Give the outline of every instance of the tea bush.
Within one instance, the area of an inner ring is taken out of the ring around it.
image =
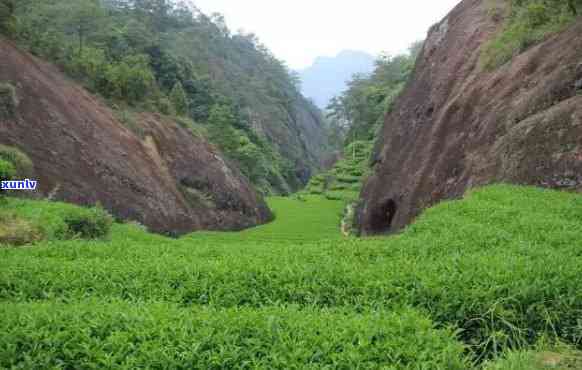
[[[113,218],[105,211],[100,207],[88,208],[90,209],[78,208],[73,208],[67,211],[63,215],[63,220],[66,224],[70,233],[75,236],[88,239],[95,239],[107,236],[113,222]]]
[[[264,368],[275,369],[321,369],[325,368],[366,369],[466,369],[466,362],[463,358],[463,346],[454,339],[454,334],[448,330],[436,330],[429,319],[413,311],[407,310],[385,314],[373,313],[360,314],[338,311],[301,310],[294,307],[269,307],[262,309],[233,309],[225,310],[203,307],[179,308],[173,305],[158,303],[134,305],[117,301],[105,303],[98,301],[67,304],[34,304],[0,305],[0,366],[4,368],[15,367],[37,369],[61,367],[76,368],[157,368],[190,369]]]
[[[498,185],[469,192],[464,200],[445,202],[426,211],[414,224],[397,236],[365,239],[342,238],[339,232],[339,216],[344,202],[327,200],[320,196],[302,196],[302,201],[289,198],[271,198],[269,202],[278,217],[273,223],[237,233],[195,233],[176,240],[148,234],[130,225],[114,225],[110,242],[83,241],[53,242],[24,250],[0,249],[0,302],[9,309],[29,316],[19,322],[37,322],[40,329],[46,315],[31,307],[37,305],[57,311],[78,310],[71,303],[88,304],[93,301],[96,315],[100,306],[115,302],[121,305],[162,303],[180,312],[203,309],[219,318],[225,312],[262,312],[273,309],[301,313],[288,320],[299,327],[321,313],[343,312],[332,320],[341,331],[362,314],[361,333],[374,332],[364,324],[370,316],[401,315],[403,306],[421,312],[438,327],[458,329],[454,337],[466,345],[465,359],[479,362],[500,356],[508,350],[527,350],[541,338],[552,338],[574,345],[582,343],[582,277],[581,273],[582,196],[535,188]],[[415,356],[438,357],[443,351],[417,346],[412,350],[407,336],[389,346],[395,351],[407,348]],[[168,349],[167,356],[178,356],[176,348],[190,348],[186,339],[179,338]],[[433,369],[416,358],[408,363],[389,362],[394,366]],[[299,352],[323,348],[307,339],[303,344],[296,344]],[[257,339],[265,355],[272,353],[271,340]],[[101,338],[104,353],[114,357],[118,353]],[[310,333],[288,327],[284,335],[291,336],[296,332],[309,339]],[[15,337],[0,343],[0,351],[12,348]],[[218,333],[225,331],[220,319],[210,320]],[[351,353],[356,361],[368,361],[367,353]],[[64,325],[61,335],[69,336],[78,331]],[[127,329],[120,337],[138,335],[139,329]],[[55,356],[47,349],[38,349],[48,360]],[[103,318],[103,325],[114,325],[118,320]],[[344,345],[348,342],[341,334],[335,334]],[[241,356],[254,356],[241,349]]]
[[[44,239],[53,241],[77,238],[92,239],[104,238],[108,236],[114,218],[101,208],[83,208],[68,204],[57,202],[8,198],[0,210],[0,227],[12,230],[12,235],[25,235],[28,229],[31,233],[28,239],[32,242]],[[12,219],[18,219],[22,222],[8,222]],[[18,237],[17,240],[27,240],[27,238]],[[22,229],[18,229],[18,225],[22,225]],[[7,236],[4,240],[10,240]]]

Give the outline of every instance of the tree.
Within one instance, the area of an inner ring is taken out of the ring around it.
[[[375,63],[375,69],[371,75],[354,75],[348,83],[348,88],[338,97],[333,98],[327,108],[328,112],[327,117],[330,121],[331,127],[330,133],[336,141],[339,136],[345,136],[345,145],[358,140],[368,141],[375,137],[377,129],[382,126],[384,118],[391,108],[393,102],[400,93],[413,70],[416,58],[422,46],[422,42],[417,42],[410,47],[409,54],[395,56],[383,55],[378,58]]]
[[[105,74],[105,84],[101,92],[106,95],[125,101],[131,104],[143,101],[148,95],[155,85],[155,78],[149,66],[149,58],[144,55],[128,55],[120,62],[109,65]]]
[[[196,79],[192,78],[184,81],[184,89],[188,97],[190,104],[190,115],[195,121],[202,122],[208,121],[211,107],[213,106],[216,100],[212,93],[211,81],[207,78],[202,78]]]
[[[14,1],[12,0],[0,0],[0,33],[8,34],[12,33],[13,29],[14,16],[13,16],[15,8]]]
[[[578,14],[576,4],[576,0],[568,0],[568,6],[570,10],[573,14],[575,16],[579,15]]]
[[[211,21],[212,21],[219,32],[221,36],[226,38],[230,36],[230,30],[228,29],[224,15],[214,12],[210,17]]]
[[[266,161],[260,148],[255,144],[246,136],[242,133],[239,133],[239,147],[235,154],[235,158],[237,161],[242,172],[254,183],[258,183],[268,170],[268,164]]]
[[[180,81],[175,83],[170,95],[170,99],[174,106],[178,115],[187,115],[189,108],[188,100],[186,94],[182,85]]]
[[[62,10],[65,15],[64,19],[68,29],[77,35],[79,48],[77,53],[82,54],[86,39],[96,31],[99,29],[99,22],[105,16],[103,9],[97,0],[76,0],[75,2],[67,4],[62,4]]]
[[[165,32],[172,23],[171,13],[173,6],[171,0],[134,0],[134,8],[137,16],[142,19],[147,20],[150,26],[157,32]]]
[[[228,155],[235,153],[239,145],[238,135],[234,127],[236,120],[231,108],[226,105],[216,104],[211,108],[208,123],[209,126],[208,131],[210,140],[224,151]]]
[[[191,0],[0,0],[0,4],[14,4],[15,30],[20,43],[35,54],[50,60],[94,91],[98,92],[112,103],[135,105],[167,114],[187,115],[196,122],[207,123],[211,138],[232,160],[238,160],[254,182],[265,188],[288,189],[290,184],[298,183],[297,167],[316,165],[314,158],[305,158],[309,149],[303,146],[294,151],[289,147],[294,141],[287,138],[299,134],[298,129],[306,117],[321,122],[317,109],[311,108],[299,95],[300,86],[298,78],[252,34],[233,35],[228,28],[225,18],[220,15],[206,16],[191,4]],[[261,144],[253,130],[265,125],[264,132],[276,132]],[[281,152],[290,158],[284,167]],[[242,114],[252,108],[256,115]],[[275,130],[267,130],[267,125],[276,126]],[[264,155],[269,150],[278,155]],[[302,114],[305,108],[309,114]]]

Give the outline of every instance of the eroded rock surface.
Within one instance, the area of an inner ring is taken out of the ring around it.
[[[11,43],[0,39],[0,81],[14,85],[19,102],[16,113],[13,117],[0,119],[0,144],[17,147],[32,159],[41,194],[59,200],[85,205],[101,204],[118,218],[138,221],[154,231],[179,234],[201,229],[232,230],[253,226],[268,221],[272,216],[264,201],[253,189],[248,180],[213,147],[174,122],[158,115],[144,114],[138,117],[141,135],[135,134],[116,119],[111,111],[95,97],[66,78],[52,65],[45,63],[18,49]]]
[[[500,19],[491,15],[486,1],[464,0],[443,21],[432,28],[410,82],[387,118],[373,156],[374,172],[364,186],[358,217],[360,232],[365,235],[395,231],[410,223],[424,209],[442,200],[461,197],[468,188],[498,182],[533,185],[576,191],[582,190],[582,96],[579,82],[582,78],[582,19],[565,31],[515,57],[511,62],[493,71],[484,71],[479,62],[481,48],[501,27]]]

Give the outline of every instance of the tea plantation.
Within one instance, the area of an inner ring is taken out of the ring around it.
[[[362,239],[341,237],[338,229],[343,203],[312,194],[297,198],[273,198],[269,201],[277,217],[274,223],[237,233],[195,233],[177,240],[147,233],[133,224],[114,224],[109,239],[47,240],[26,247],[0,247],[0,368],[37,369],[163,368],[168,369],[380,369],[581,369],[580,353],[582,341],[582,196],[533,188],[497,185],[470,192],[464,200],[445,202],[427,211],[405,232],[389,237]]]

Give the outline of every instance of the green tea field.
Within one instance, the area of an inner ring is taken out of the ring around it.
[[[339,369],[582,369],[579,351],[582,343],[582,196],[534,188],[499,185],[471,191],[463,200],[445,202],[427,211],[411,226],[398,235],[365,239],[343,237],[338,230],[343,203],[315,195],[269,199],[277,219],[273,223],[238,233],[195,233],[176,240],[147,233],[134,224],[113,224],[111,235],[106,240],[47,240],[28,247],[0,247],[0,369]]]

